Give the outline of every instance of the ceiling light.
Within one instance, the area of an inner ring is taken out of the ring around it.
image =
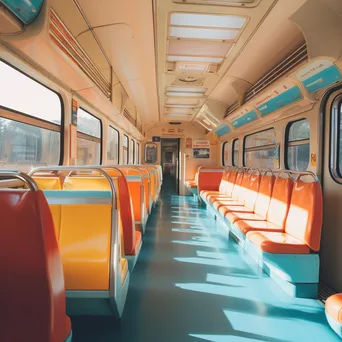
[[[206,88],[183,87],[167,87],[167,91],[183,92],[193,92],[204,93],[206,90]]]
[[[256,1],[258,2],[261,0],[174,0],[172,1],[176,3],[189,4],[199,4],[228,6],[244,6],[251,7]]]
[[[169,48],[168,53],[171,55],[177,55],[200,56],[204,56],[209,55],[213,57],[222,57],[226,56],[234,44],[220,41],[209,41],[187,40],[169,40]]]
[[[180,61],[198,62],[211,63],[221,63],[223,60],[223,58],[213,57],[200,57],[184,56],[180,56],[171,55],[167,56],[167,61],[171,62]]]
[[[204,94],[198,93],[182,92],[166,92],[166,96],[177,97],[202,97],[203,95]]]
[[[190,116],[193,114],[191,113],[192,114],[177,113],[167,113],[167,115],[172,117],[179,116]]]
[[[240,30],[232,29],[219,29],[213,28],[215,29],[203,28],[194,28],[182,27],[170,26],[170,36],[172,37],[192,39],[205,39],[228,40],[234,40],[237,36]]]
[[[176,70],[180,70],[184,71],[185,70],[194,71],[198,71],[205,72],[209,70],[210,64],[206,63],[194,63],[180,62],[182,63],[177,63],[176,68]]]
[[[246,21],[246,18],[237,16],[223,15],[200,14],[190,13],[172,13],[171,15],[170,24],[174,26],[190,26],[218,28],[234,28],[241,29]]]
[[[200,100],[198,99],[192,98],[194,99],[188,98],[168,98],[166,103],[168,104],[179,105],[177,106],[182,105],[180,106],[187,105],[197,106],[200,104]]]
[[[166,107],[167,108],[189,108],[194,109],[195,107],[196,106],[190,105],[185,105],[177,104],[171,105],[167,104]]]

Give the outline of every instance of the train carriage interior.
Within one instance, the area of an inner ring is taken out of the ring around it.
[[[342,0],[0,0],[0,341],[23,342],[176,342],[209,341],[334,342],[342,338]]]

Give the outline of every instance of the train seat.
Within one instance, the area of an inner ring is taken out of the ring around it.
[[[283,231],[285,226],[285,222],[290,204],[293,182],[291,178],[283,178],[277,177],[274,182],[272,193],[268,207],[268,200],[270,193],[270,185],[272,184],[272,180],[262,196],[258,196],[256,206],[256,210],[255,214],[257,214],[261,217],[266,214],[266,219],[262,220],[244,219],[231,222],[229,215],[225,218],[235,225],[237,229],[241,231],[245,235],[250,231],[277,231],[275,232]]]
[[[66,313],[64,280],[62,262],[59,252],[50,210],[42,191],[18,190],[4,190],[0,192],[1,238],[0,257],[2,261],[0,265],[0,271],[3,281],[0,282],[0,290],[3,295],[1,302],[2,318],[1,322],[0,341],[22,341],[24,333],[26,341],[44,341],[48,342],[63,341],[71,341],[71,323]]]
[[[151,194],[151,185],[150,176],[149,172],[147,168],[141,166],[137,166],[138,168],[141,172],[143,176],[144,194],[144,201],[146,209],[146,216],[145,221],[147,221],[149,213],[150,213],[151,205],[152,201]]]
[[[205,201],[205,199],[203,195],[208,192],[214,191],[215,193],[218,192],[220,187],[223,175],[225,173],[225,169],[220,167],[205,167],[201,166],[198,170],[198,193],[201,199]]]
[[[185,184],[186,186],[189,190],[194,189],[196,188],[197,190],[198,182],[198,177],[199,171],[197,170],[196,172],[193,180],[189,180],[185,181]]]
[[[325,312],[327,320],[332,329],[338,334],[341,339],[342,337],[342,293],[338,293],[333,295],[328,298],[327,299],[325,303]]]
[[[270,203],[275,177],[272,175],[270,176],[266,175],[262,175],[260,181],[260,185],[255,202],[254,213],[234,212],[226,213],[225,217],[232,225],[237,221],[241,220],[256,221],[262,221],[266,220],[267,216],[268,208]]]

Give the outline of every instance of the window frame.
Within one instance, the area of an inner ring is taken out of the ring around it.
[[[341,146],[340,148],[341,130],[340,126],[342,115],[341,116],[342,106],[342,96],[340,93],[333,101],[330,112],[330,125],[329,129],[330,133],[329,163],[329,168],[331,176],[336,183],[342,184],[342,170],[340,170],[340,158]]]
[[[263,145],[247,148],[246,147],[246,141],[248,137],[253,135],[271,130],[274,130],[275,134],[275,140],[276,138],[276,131],[274,127],[269,127],[269,128],[255,132],[249,134],[245,136],[244,135],[243,144],[243,166],[246,167],[246,152],[251,152],[263,150],[267,150],[276,149],[277,147],[277,143],[276,140],[274,144],[272,144]]]
[[[126,136],[127,140],[127,162],[122,164],[126,165],[129,165],[129,144],[130,140],[128,136],[129,135],[123,134],[123,139],[122,139],[124,143],[124,139]],[[123,153],[123,157],[125,152],[124,149],[125,149],[124,145],[122,145]]]
[[[158,162],[158,145],[156,143],[152,142],[146,142],[144,148],[144,159],[145,163],[150,164],[154,164]],[[148,162],[146,158],[146,149],[148,145],[154,145],[156,148],[156,160],[152,162]]]
[[[222,166],[228,166],[230,165],[225,165],[224,155],[225,147],[227,144],[229,147],[229,141],[225,141],[222,145],[221,156],[221,160]],[[229,150],[228,152],[228,160],[229,158]]]
[[[0,116],[1,117],[8,120],[14,121],[47,130],[58,132],[60,135],[60,153],[59,160],[57,165],[63,165],[64,157],[64,140],[65,110],[65,106],[64,101],[62,95],[55,90],[46,85],[20,69],[12,64],[1,58],[0,57],[0,62],[2,62],[10,67],[20,73],[54,93],[58,96],[61,106],[61,121],[60,125],[51,122],[44,119],[40,119],[34,116],[3,106],[0,103],[0,110],[2,109],[8,112],[5,116],[2,112]]]
[[[130,140],[130,141],[132,144],[132,165],[136,164],[135,163],[135,141],[132,137]]]
[[[287,123],[285,131],[285,138],[284,159],[284,163],[285,169],[295,171],[297,170],[294,170],[290,169],[288,162],[288,148],[291,146],[297,146],[309,144],[309,158],[308,165],[306,169],[306,170],[300,171],[298,172],[305,172],[308,168],[310,163],[310,144],[311,138],[310,140],[311,134],[311,129],[310,124],[307,118],[305,117],[304,117]],[[308,139],[300,139],[292,141],[289,141],[289,138],[290,130],[293,124],[297,122],[303,121],[306,120],[309,124],[310,131],[310,135]]]
[[[78,131],[78,128],[77,131],[77,138],[79,138],[97,143],[100,143],[100,160],[98,165],[102,165],[103,157],[102,159],[103,147],[103,125],[102,120],[84,108],[84,107],[81,106],[77,109],[81,109],[91,116],[100,121],[100,138]],[[98,164],[93,164],[96,165]]]
[[[118,160],[118,166],[120,163],[120,134],[119,130],[115,128],[111,125],[110,124],[107,126],[117,132],[118,136],[118,146],[117,150]]]
[[[235,145],[238,140],[240,144],[240,139],[238,138],[236,138],[232,140],[232,154],[231,152],[232,160],[232,166],[240,167],[238,166],[240,165],[235,165],[234,160]],[[238,157],[239,159],[240,146],[239,147],[238,153]]]
[[[138,142],[136,142],[136,151],[137,151],[136,155],[136,159],[135,164],[138,165],[140,164],[140,143]]]

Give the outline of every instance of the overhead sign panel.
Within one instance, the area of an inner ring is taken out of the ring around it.
[[[262,97],[257,99],[255,105],[260,112],[262,116],[265,116],[280,109],[297,101],[303,98],[302,94],[298,86],[293,83],[293,82],[289,80],[285,80],[285,81],[278,84],[276,88],[274,88],[270,91],[266,92]]]
[[[301,81],[307,90],[311,93],[315,92],[332,84],[341,80],[342,78],[341,72],[339,70],[331,61],[327,60],[316,60],[303,68],[296,73],[297,79]]]
[[[214,129],[214,133],[218,136],[220,137],[230,132],[231,130],[229,126],[223,123],[222,123]]]
[[[234,128],[238,128],[251,122],[259,118],[255,110],[252,110],[250,111],[236,119],[232,121],[232,126],[233,124]]]

